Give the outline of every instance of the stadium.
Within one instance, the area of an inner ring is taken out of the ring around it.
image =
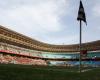
[[[84,43],[82,44],[81,67],[82,73],[79,73],[79,44],[63,45],[54,45],[41,42],[24,35],[17,32],[9,29],[3,26],[0,26],[0,80],[66,80],[64,79],[73,80],[74,77],[74,80],[100,80],[99,74],[97,73],[100,73],[100,40],[95,41],[91,42]]]
[[[86,0],[7,0],[1,0],[0,3],[0,25],[0,76],[0,80],[100,80],[100,34],[100,10],[99,12],[100,5],[100,1],[98,0],[90,0],[92,1]],[[77,10],[77,5],[79,5],[79,10]],[[82,28],[84,27],[83,26],[89,26],[87,27]],[[87,9],[85,10],[84,5]],[[77,24],[76,19],[78,22]],[[82,23],[84,22],[85,24]],[[76,17],[77,14],[77,18]]]
[[[41,42],[24,35],[16,32],[7,28],[3,26],[0,26],[0,63],[3,63],[8,64],[8,63],[12,64],[16,64],[33,65],[42,65],[47,66],[47,65],[64,66],[75,66],[79,65],[79,44],[63,45],[54,45]],[[86,50],[87,52],[87,54],[83,55],[82,60],[82,64],[85,66],[100,66],[100,40],[91,42],[83,43],[82,46],[82,50]]]

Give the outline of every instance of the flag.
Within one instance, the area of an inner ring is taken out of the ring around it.
[[[80,20],[84,21],[86,24],[87,25],[86,17],[83,5],[81,0],[80,0],[80,4],[78,14],[77,20],[79,21]]]

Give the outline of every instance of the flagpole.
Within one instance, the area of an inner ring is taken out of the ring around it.
[[[87,25],[86,17],[83,5],[81,0],[80,0],[80,4],[78,14],[77,20],[80,21],[80,26],[79,39],[79,53],[80,51],[79,56],[79,71],[81,74],[82,63],[81,65],[82,59],[80,58],[82,58],[81,54],[82,46],[82,22],[83,20],[86,24]]]
[[[82,21],[80,19],[80,37],[79,41],[80,39],[79,43],[80,41],[79,48],[79,52],[80,50],[79,57],[79,71],[81,74],[81,54],[82,42]]]

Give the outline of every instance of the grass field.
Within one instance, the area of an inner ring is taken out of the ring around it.
[[[0,80],[100,80],[100,68],[98,68],[85,72],[81,73],[81,74],[77,72],[77,69],[75,68],[71,69],[73,68],[69,68],[63,67],[65,68],[59,67],[51,67],[35,66],[21,65],[5,64],[0,64]]]

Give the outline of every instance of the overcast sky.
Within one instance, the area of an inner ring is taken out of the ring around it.
[[[0,0],[0,25],[1,25],[13,30],[28,36],[32,38],[46,43],[55,44],[72,44],[79,43],[79,22],[75,19],[77,19],[77,15],[79,7],[79,0]],[[100,40],[100,0],[82,0],[85,9],[87,21],[87,26],[86,26],[83,21],[83,37],[82,42],[87,42],[91,41]]]

